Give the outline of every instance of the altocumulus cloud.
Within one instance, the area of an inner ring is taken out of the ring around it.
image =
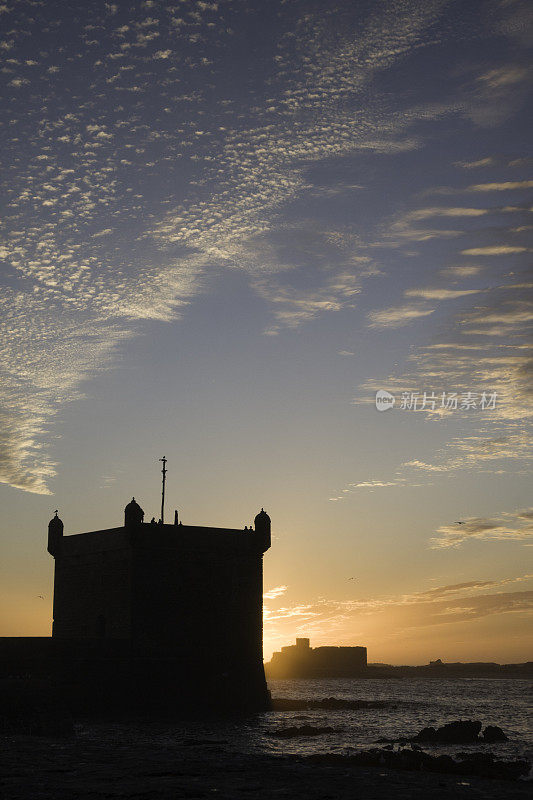
[[[457,112],[457,101],[390,110],[385,96],[367,92],[373,78],[422,46],[437,41],[431,29],[445,4],[437,0],[406,5],[392,0],[357,19],[349,3],[311,13],[297,3],[276,5],[277,37],[263,65],[271,95],[265,103],[263,82],[250,93],[229,90],[224,75],[235,47],[248,47],[248,29],[236,24],[235,10],[247,11],[247,3],[220,4],[185,1],[179,6],[151,3],[132,10],[123,6],[75,3],[68,20],[61,2],[29,7],[7,3],[4,16],[11,34],[3,45],[11,56],[3,71],[8,100],[6,113],[12,137],[2,151],[8,165],[9,186],[2,245],[10,280],[2,301],[3,364],[0,480],[29,492],[46,493],[56,468],[48,446],[53,416],[68,402],[79,398],[80,383],[115,362],[125,338],[142,333],[144,320],[174,321],[202,290],[213,269],[241,269],[250,276],[252,286],[272,308],[275,321],[270,334],[352,303],[368,264],[349,259],[350,237],[340,231],[329,270],[317,271],[317,288],[303,292],[275,277],[298,268],[297,259],[281,259],[274,246],[265,262],[257,260],[256,249],[275,229],[280,208],[306,190],[305,168],[313,162],[363,151],[387,156],[416,148],[419,141],[405,134],[415,123]],[[40,41],[38,55],[31,42]]]
[[[482,214],[459,214],[456,218],[471,222],[462,230],[473,246],[458,248],[452,240],[447,247],[449,260],[453,265],[435,272],[434,283],[405,289],[397,305],[371,311],[368,324],[373,328],[394,328],[419,323],[420,318],[436,316],[436,312],[447,313],[445,326],[435,326],[427,343],[414,346],[400,372],[366,380],[361,389],[364,394],[354,399],[355,403],[374,403],[373,393],[384,387],[398,396],[403,392],[419,392],[427,387],[439,396],[443,393],[473,391],[479,399],[484,391],[497,393],[497,402],[491,414],[480,412],[469,417],[470,435],[454,436],[435,453],[431,464],[416,458],[397,466],[394,478],[383,477],[382,483],[395,485],[398,477],[403,478],[405,487],[411,485],[413,473],[430,478],[433,473],[454,473],[460,470],[480,472],[520,472],[530,463],[533,452],[531,436],[526,425],[532,414],[533,368],[530,347],[530,324],[533,319],[533,305],[525,258],[530,249],[524,245],[503,242],[501,222],[510,214],[528,215],[530,208],[523,200],[523,190],[529,188],[529,181],[514,180],[470,185],[466,190],[486,193],[511,191],[516,194],[512,205],[487,207]],[[405,212],[391,221],[389,229],[382,229],[385,244],[399,227],[409,227],[411,221],[437,215],[434,206]],[[523,537],[524,531],[497,524],[493,527],[477,529],[473,521],[470,528],[472,534],[491,536]],[[462,542],[461,534],[455,528],[439,538],[440,542]],[[437,407],[421,413],[443,416],[462,413]],[[495,216],[495,224],[492,228],[478,227],[476,219]],[[460,263],[460,256],[475,256],[478,263]],[[495,235],[499,238],[498,244],[485,244],[486,239]],[[517,268],[510,270],[510,258],[517,261]],[[442,216],[446,216],[451,208],[444,205]],[[414,255],[425,258],[427,252],[422,250]],[[520,226],[520,233],[527,233],[529,226]],[[449,188],[449,193],[465,191],[459,188]]]
[[[455,96],[431,104],[402,99],[391,109],[389,91],[376,91],[376,79],[411,54],[442,40],[435,25],[447,4],[441,0],[372,4],[361,14],[348,2],[311,9],[300,2],[275,4],[276,36],[267,57],[254,52],[254,66],[262,57],[264,74],[258,84],[226,81],[234,51],[249,48],[249,28],[243,25],[250,2],[214,3],[186,0],[178,6],[151,2],[135,7],[74,2],[67,17],[61,1],[39,5],[5,4],[3,16],[10,32],[2,47],[9,55],[2,74],[6,84],[6,116],[12,136],[1,152],[7,163],[9,188],[1,242],[9,280],[2,301],[2,421],[0,480],[30,492],[47,493],[55,468],[48,444],[53,416],[66,404],[80,397],[80,383],[115,362],[125,339],[142,333],[145,320],[174,321],[203,290],[213,270],[242,270],[272,311],[271,335],[300,325],[320,315],[353,306],[364,278],[377,272],[368,251],[349,226],[336,231],[324,229],[313,238],[304,223],[302,237],[320,247],[328,266],[313,264],[311,286],[298,280],[304,243],[290,253],[279,245],[281,211],[310,190],[309,165],[364,152],[387,158],[412,151],[422,144],[416,124],[465,112],[465,102]],[[412,304],[371,314],[370,325],[392,327],[432,314],[435,306]],[[400,229],[383,246],[455,238],[463,231]],[[477,83],[494,91],[521,79],[516,70],[489,74],[484,68]],[[486,192],[529,188],[530,180],[470,185],[464,192]],[[486,216],[449,209],[430,215],[462,221]],[[445,35],[463,37],[462,25]],[[410,222],[428,217],[420,211]]]

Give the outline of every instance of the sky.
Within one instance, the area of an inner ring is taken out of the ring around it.
[[[120,525],[124,506],[135,494],[149,518],[159,512],[161,456],[168,457],[167,514],[177,507],[184,524],[245,527],[263,506],[272,517],[273,545],[265,557],[265,658],[297,636],[309,636],[312,644],[367,645],[369,662],[427,663],[430,659],[513,662],[531,660],[533,510],[531,500],[533,165],[530,98],[533,8],[521,0],[268,0],[189,0],[106,3],[11,0],[0,6],[3,100],[0,128],[4,196],[0,235],[1,276],[0,487],[1,505],[0,636],[51,634],[53,561],[46,551],[47,522],[58,507],[67,534]]]

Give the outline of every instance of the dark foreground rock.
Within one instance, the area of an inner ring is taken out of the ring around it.
[[[349,700],[340,698],[330,697],[315,700],[311,700],[287,698],[272,698],[272,709],[276,711],[297,711],[320,710],[356,710],[372,708],[395,708],[401,706],[402,702],[395,702],[388,700]]]
[[[313,763],[361,766],[386,767],[390,769],[431,772],[462,776],[472,776],[503,780],[516,780],[528,776],[531,765],[526,761],[521,760],[511,761],[498,760],[492,753],[460,753],[455,758],[449,755],[434,756],[424,752],[417,746],[396,750],[385,748],[377,748],[347,756],[334,754],[314,755],[308,757]]]
[[[482,727],[482,723],[477,721],[465,721],[462,720],[449,723],[436,729],[432,727],[427,727],[423,729],[410,740],[414,742],[428,742],[458,744],[477,742]]]
[[[494,743],[508,741],[508,738],[501,728],[498,726],[487,726],[483,733],[483,741],[487,743]]]
[[[0,734],[24,734],[38,736],[71,736],[74,732],[72,719],[64,703],[48,680],[5,679],[0,681]]]
[[[115,798],[126,800],[179,800],[183,798],[217,798],[221,800],[271,800],[276,797],[297,800],[428,800],[482,800],[523,800],[530,797],[531,785],[524,782],[473,777],[471,764],[464,760],[460,771],[455,774],[419,769],[416,752],[400,756],[405,766],[399,770],[399,760],[383,751],[359,761],[350,756],[324,756],[320,758],[273,757],[256,753],[240,754],[218,737],[215,729],[212,738],[194,737],[186,725],[114,724],[90,724],[71,738],[56,739],[25,736],[4,737],[0,742],[0,795],[5,800],[101,800]],[[442,757],[440,765],[449,765],[448,757]],[[493,765],[487,763],[484,768],[490,771]]]
[[[482,723],[478,721],[460,720],[448,723],[439,728],[427,727],[423,729],[413,737],[403,737],[396,739],[381,738],[375,743],[402,743],[449,744],[495,743],[508,741],[508,737],[499,726],[487,726],[481,736]]]

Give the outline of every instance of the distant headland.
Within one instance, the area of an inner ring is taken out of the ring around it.
[[[311,648],[309,638],[296,638],[296,644],[283,647],[273,654],[271,661],[265,664],[266,679],[309,679],[351,677],[364,678],[429,678],[436,679],[459,678],[533,678],[533,661],[517,664],[500,664],[492,662],[462,662],[446,663],[439,659],[418,666],[379,664],[367,662],[367,648],[362,646],[326,646]]]

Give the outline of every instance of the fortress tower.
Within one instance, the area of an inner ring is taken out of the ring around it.
[[[182,525],[175,514],[175,524],[145,523],[142,509],[134,498],[124,509],[124,526],[66,536],[57,513],[48,525],[48,550],[55,559],[53,644],[62,684],[67,687],[75,705],[94,704],[167,709],[198,706],[261,709],[269,706],[262,657],[262,554],[271,546],[270,518],[263,510],[255,517],[254,528],[232,529]]]

